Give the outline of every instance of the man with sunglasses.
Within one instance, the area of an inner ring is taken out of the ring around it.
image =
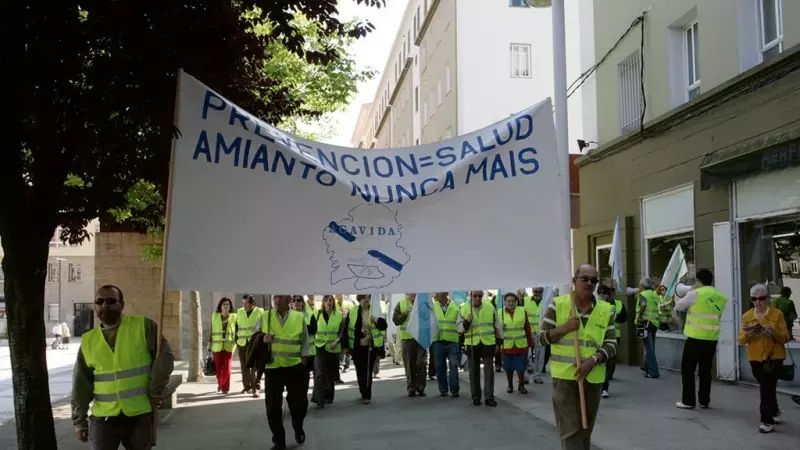
[[[591,435],[600,405],[602,384],[605,380],[605,363],[616,355],[617,349],[614,320],[611,304],[595,299],[594,293],[598,280],[597,270],[593,266],[585,264],[578,269],[573,278],[574,290],[568,295],[556,297],[544,311],[540,331],[537,336],[540,345],[551,345],[550,371],[553,378],[553,403],[556,422],[562,442],[562,449],[590,449]],[[582,426],[581,411],[578,382],[583,384],[588,429],[584,430]],[[580,350],[577,355],[574,342],[576,332]],[[576,368],[576,357],[582,362]]]
[[[722,315],[728,300],[717,290],[713,286],[713,273],[708,269],[701,269],[696,272],[697,286],[676,302],[675,311],[688,311],[684,328],[684,333],[687,337],[684,346],[681,365],[682,385],[682,399],[675,405],[681,409],[693,409],[697,402],[703,410],[709,408],[712,373],[712,366],[716,351]],[[699,381],[697,396],[695,392],[695,372],[696,368]]]
[[[463,335],[467,353],[469,360],[468,365],[471,395],[474,406],[481,406],[481,394],[483,394],[485,406],[496,407],[497,403],[494,399],[494,372],[492,368],[498,340],[503,338],[503,325],[495,307],[490,302],[483,302],[483,291],[476,290],[470,292],[470,301],[463,304],[459,312],[456,322],[456,330]],[[481,363],[483,367],[483,393],[481,389]]]
[[[98,289],[94,304],[94,311],[101,322],[100,326],[83,334],[73,374],[72,404],[72,417],[78,439],[83,442],[91,441],[91,449],[96,450],[117,450],[120,445],[129,450],[143,450],[151,448],[153,433],[152,411],[158,408],[173,369],[174,359],[170,346],[159,332],[157,324],[147,317],[123,314],[124,300],[122,291],[114,285],[106,285]],[[161,354],[157,355],[157,339],[161,339]],[[89,404],[93,401],[92,416],[88,421]]]

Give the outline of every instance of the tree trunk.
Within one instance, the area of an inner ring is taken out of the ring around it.
[[[203,377],[202,328],[202,311],[200,297],[200,293],[196,291],[190,291],[189,300],[189,313],[190,317],[189,324],[189,343],[190,347],[189,364],[189,372],[187,378],[187,382],[197,382],[202,381]]]
[[[35,226],[10,226],[6,225],[2,241],[5,255],[2,262],[5,279],[4,289],[8,317],[7,321],[11,361],[13,391],[18,449],[49,450],[57,448],[49,388],[49,382],[46,358],[46,341],[44,325],[44,308],[45,282],[49,244],[53,231],[47,233]],[[25,218],[18,218],[24,224]]]

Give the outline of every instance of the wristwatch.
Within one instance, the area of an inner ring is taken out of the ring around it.
[[[600,363],[600,361],[598,357],[596,356],[598,355],[592,355],[592,358],[595,364],[596,365]]]

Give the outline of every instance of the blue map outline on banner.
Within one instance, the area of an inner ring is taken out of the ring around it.
[[[401,274],[406,265],[411,261],[411,257],[400,244],[403,226],[397,221],[398,212],[384,205],[362,203],[351,209],[346,218],[339,221],[330,221],[323,231],[322,236],[331,264],[331,286],[346,280],[354,280],[354,290],[361,291],[390,286]],[[369,213],[364,213],[363,217],[374,219],[365,225],[360,219],[361,212],[368,209]]]

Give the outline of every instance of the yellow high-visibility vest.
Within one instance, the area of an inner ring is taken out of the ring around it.
[[[684,334],[688,337],[701,340],[715,341],[719,340],[721,317],[727,303],[727,299],[717,290],[713,287],[709,286],[705,286],[695,289],[697,300],[688,310],[684,330]]]
[[[222,351],[233,352],[236,344],[236,340],[235,336],[237,315],[231,314],[228,315],[227,329],[223,333],[222,323],[223,323],[221,313],[214,312],[212,316],[211,348],[212,352],[218,352]]]
[[[319,348],[324,347],[327,352],[334,353],[341,353],[341,346],[338,346],[334,349],[331,348],[331,343],[337,339],[338,334],[343,318],[341,311],[334,308],[327,321],[324,319],[324,315],[322,311],[317,312],[317,332],[315,336],[315,346]]]
[[[540,305],[532,297],[527,299],[524,304],[524,308],[528,314],[530,324],[532,333],[536,333],[539,331],[540,315]]]
[[[305,324],[303,313],[289,309],[287,319],[282,326],[278,312],[273,310],[265,310],[262,320],[261,332],[274,335],[272,345],[272,362],[266,365],[266,369],[271,369],[285,367],[292,367],[302,363],[302,340]]]
[[[247,310],[243,307],[237,310],[236,327],[237,325],[236,344],[241,347],[246,346],[247,342],[256,330],[255,328],[259,318],[263,315],[263,309],[255,306],[248,317]]]
[[[145,330],[145,316],[123,315],[121,323],[117,332],[114,351],[111,349],[104,337],[101,328],[95,328],[83,334],[82,338],[81,351],[87,366],[93,370],[93,399],[92,416],[97,417],[112,417],[124,414],[130,417],[149,413],[152,409],[148,392],[152,362],[152,357],[147,345]]]
[[[657,328],[660,324],[659,315],[659,298],[656,292],[652,290],[644,290],[638,294],[647,300],[646,306],[646,310],[643,315],[643,320],[653,323]],[[636,310],[637,324],[638,322],[638,317],[641,310],[640,298],[637,295],[636,304]]]
[[[357,306],[349,310],[348,327],[348,336],[351,349],[355,347],[355,326],[358,316],[361,312],[361,308]],[[378,330],[376,326],[371,326],[370,328],[374,347],[382,347],[384,344],[384,340],[383,333]]]
[[[409,319],[409,315],[398,327],[400,331],[399,335],[401,339],[414,339],[409,332],[408,334],[407,328]],[[399,304],[401,313],[406,314],[413,305],[406,296]]]
[[[581,319],[578,334],[580,349],[580,356],[582,360],[590,358],[602,347],[611,316],[612,304],[602,301],[597,301],[585,327]],[[550,364],[552,377],[567,380],[576,380],[575,372],[576,368],[575,350],[573,341],[576,331],[565,334],[557,343],[551,344],[551,353]],[[566,295],[555,298],[554,303],[556,310],[556,327],[564,325],[569,319],[573,307],[570,295]],[[585,379],[590,383],[601,384],[605,381],[606,368],[604,364],[596,364]]]
[[[481,344],[488,346],[492,346],[496,344],[495,329],[495,317],[496,311],[490,303],[483,303],[481,308],[477,317],[473,316],[473,321],[470,325],[470,329],[464,333],[465,339],[465,345],[469,346]],[[473,308],[471,302],[467,302],[462,305],[461,310],[462,317],[466,320],[469,315],[473,313]]]
[[[527,313],[524,308],[517,307],[514,311],[513,317],[504,308],[502,313],[503,325],[503,348],[508,349],[515,348],[524,349],[528,347],[528,344],[524,326]]]
[[[456,330],[456,325],[459,309],[457,305],[452,300],[447,303],[446,311],[443,311],[441,305],[438,301],[434,301],[433,307],[437,320],[439,331],[436,341],[441,341],[459,343],[459,336]]]

